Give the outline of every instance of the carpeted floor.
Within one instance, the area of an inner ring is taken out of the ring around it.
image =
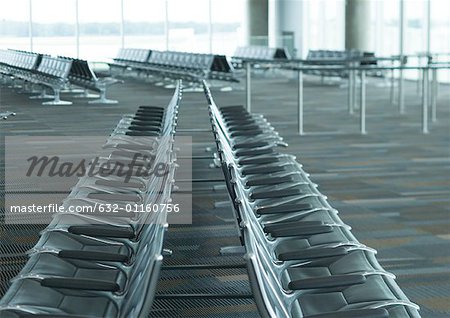
[[[389,104],[389,90],[378,81],[371,80],[367,88],[367,136],[359,135],[357,112],[354,116],[347,115],[346,89],[334,84],[321,85],[316,79],[305,79],[305,136],[296,135],[296,82],[283,77],[270,74],[257,76],[253,83],[253,112],[263,113],[290,145],[286,152],[295,154],[333,206],[339,210],[342,220],[353,227],[353,232],[360,241],[379,250],[378,257],[383,267],[397,275],[398,283],[410,299],[420,305],[423,317],[442,318],[450,316],[450,90],[448,86],[441,86],[438,104],[438,122],[432,124],[428,135],[421,134],[421,100],[413,83],[407,83],[406,115],[398,115],[397,106]],[[241,255],[220,256],[220,247],[240,244],[230,207],[214,208],[214,202],[228,200],[225,188],[212,190],[219,182],[193,184],[193,224],[173,226],[169,229],[165,247],[172,250],[172,257],[165,257],[164,266],[195,264],[233,265],[237,268],[173,270],[168,267],[163,270],[151,317],[259,317],[254,302],[249,296],[250,292],[247,275]],[[96,136],[107,136],[123,114],[134,112],[139,105],[166,105],[173,91],[127,79],[125,84],[112,87],[109,96],[120,101],[118,105],[90,105],[82,99],[69,106],[42,106],[39,102],[5,87],[0,90],[0,109],[18,112],[16,116],[0,123],[1,133],[9,135]],[[26,259],[24,252],[35,244],[40,226],[30,226],[19,228],[0,225],[0,296],[5,292],[8,280],[16,274]],[[210,129],[204,93],[184,93],[179,116],[179,129]],[[211,133],[206,131],[192,133],[185,131],[179,135],[193,135],[193,156],[207,156],[206,147],[214,147]],[[210,168],[211,159],[199,159],[193,161],[193,178],[222,178],[220,170]],[[218,106],[242,104],[245,100],[244,91],[236,89],[230,93],[212,89]],[[213,293],[220,296],[230,294],[243,295],[241,299],[221,297],[200,299],[163,297],[175,293],[185,294]],[[23,180],[17,180],[16,189],[23,194],[37,189]]]

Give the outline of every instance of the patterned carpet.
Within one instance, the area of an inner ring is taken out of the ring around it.
[[[450,317],[450,91],[448,86],[441,86],[438,107],[438,122],[432,124],[428,135],[421,135],[421,100],[413,83],[407,83],[406,115],[398,115],[397,106],[389,104],[389,90],[373,79],[367,86],[367,136],[359,135],[357,111],[352,117],[346,111],[346,89],[332,84],[321,85],[316,79],[305,79],[305,136],[296,136],[296,82],[270,75],[259,75],[253,83],[253,112],[263,113],[290,145],[287,151],[295,155],[335,208],[339,209],[342,220],[353,227],[353,232],[360,241],[379,250],[378,257],[383,267],[397,275],[399,284],[410,299],[420,305],[422,317],[441,318]],[[172,250],[173,256],[165,258],[164,266],[195,264],[233,265],[237,268],[197,269],[176,270],[165,267],[158,288],[158,297],[153,306],[151,317],[258,317],[253,299],[248,298],[250,292],[246,270],[242,265],[242,257],[238,255],[220,256],[220,247],[240,244],[230,208],[214,208],[214,202],[228,200],[225,189],[211,190],[216,183],[195,184],[193,190],[193,225],[170,226],[165,247]],[[1,132],[10,135],[108,135],[123,113],[133,112],[139,105],[165,105],[172,91],[128,79],[124,85],[116,86],[109,94],[111,98],[121,100],[119,105],[88,105],[83,99],[70,106],[41,106],[39,102],[27,100],[27,96],[2,87],[0,93],[0,109],[18,112],[16,117],[0,122]],[[4,293],[8,280],[16,274],[25,260],[24,251],[32,246],[37,238],[39,227],[9,228],[2,225],[0,229],[0,296]],[[184,93],[180,114],[179,129],[209,128],[205,98],[202,93]],[[231,92],[223,92],[213,89],[217,104],[222,106],[241,104],[245,101],[244,91],[236,89]],[[206,156],[205,147],[214,147],[211,132],[193,132],[193,154]],[[194,178],[221,178],[220,170],[209,168],[210,159],[198,159],[193,164]],[[243,295],[243,298],[161,298],[161,295],[180,293],[204,293]],[[24,192],[37,190],[23,180],[17,180],[17,190]]]

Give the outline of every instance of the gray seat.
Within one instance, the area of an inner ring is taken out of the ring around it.
[[[345,225],[327,201],[326,197],[317,190],[317,185],[313,183],[293,157],[285,156],[274,149],[281,140],[267,121],[249,114],[242,106],[234,106],[217,109],[208,87],[204,82],[205,93],[210,106],[211,121],[218,151],[218,156],[227,184],[227,188],[238,218],[238,223],[242,225],[242,240],[246,248],[250,279],[256,302],[263,316],[291,318],[347,318],[351,317],[370,318],[384,318],[388,317],[419,318],[416,305],[410,302],[395,283],[393,275],[385,271],[378,263],[375,257],[376,251],[360,243],[352,234],[349,226]]]
[[[354,310],[376,308],[385,308],[388,312],[392,311],[392,317],[389,313],[389,317],[406,318],[411,317],[420,317],[417,311],[417,306],[409,302],[393,280],[393,279],[385,276],[375,275],[367,276],[365,283],[349,286],[344,286],[340,288],[333,288],[329,290],[322,289],[306,291],[299,296],[296,304],[293,308],[292,317],[307,317],[325,313],[342,312],[348,310]],[[400,314],[396,316],[395,313]]]

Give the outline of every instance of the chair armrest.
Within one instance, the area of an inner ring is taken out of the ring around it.
[[[272,156],[264,156],[266,157],[247,158],[238,160],[238,163],[241,165],[255,165],[253,164],[260,165],[269,164],[274,163],[279,161],[280,160],[276,157]]]
[[[280,253],[278,256],[279,260],[283,261],[296,260],[304,260],[322,258],[326,257],[330,257],[344,255],[348,253],[347,249],[343,247],[339,247],[333,248],[326,247],[324,248],[313,248],[291,252]]]
[[[267,224],[263,227],[265,232],[269,232],[273,230],[291,228],[297,226],[317,226],[326,225],[324,222],[320,221],[304,221],[288,222],[284,221],[284,222],[271,223]]]
[[[94,224],[96,225],[83,225],[71,226],[67,229],[70,233],[80,235],[84,235],[96,237],[105,237],[122,238],[133,239],[135,236],[135,234],[131,227],[121,227],[109,225],[100,225]]]
[[[329,233],[333,231],[333,227],[329,225],[317,225],[313,226],[303,225],[296,226],[287,227],[283,228],[283,227],[273,229],[268,232],[274,237],[280,237],[301,236],[307,236],[320,234]]]
[[[63,258],[76,259],[89,260],[110,261],[115,262],[119,262],[126,263],[129,259],[128,255],[102,252],[93,251],[71,250],[63,250],[58,253],[59,257]]]
[[[388,318],[389,314],[387,310],[383,308],[376,309],[361,309],[349,310],[338,312],[334,312],[312,315],[304,316],[304,318]]]
[[[288,176],[274,177],[260,177],[248,179],[246,182],[246,186],[250,187],[253,186],[257,186],[272,185],[290,182],[294,181],[293,180],[291,176],[287,175]]]
[[[296,280],[289,282],[288,287],[289,289],[294,290],[317,289],[320,288],[329,288],[362,284],[366,281],[365,275],[355,274],[353,275],[333,275],[324,277],[316,278],[311,278]]]
[[[312,209],[313,207],[311,204],[307,203],[298,203],[296,204],[289,204],[281,205],[270,207],[258,207],[256,210],[257,213],[261,215],[271,214],[282,213],[289,213],[293,212],[304,211]]]
[[[41,286],[53,288],[60,288],[69,289],[84,290],[105,291],[116,292],[120,290],[120,286],[115,282],[111,282],[99,280],[90,279],[68,278],[61,278],[44,278],[41,282]]]

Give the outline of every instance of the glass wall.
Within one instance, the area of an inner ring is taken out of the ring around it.
[[[13,5],[9,5],[6,0],[0,0],[0,49],[13,48],[23,50],[30,50],[29,24],[29,0],[15,0]]]
[[[236,47],[244,44],[245,7],[246,3],[242,0],[44,0],[0,0],[0,47],[4,48],[31,49],[29,33],[29,3],[32,3],[33,50],[58,55],[76,56],[78,52],[80,57],[93,60],[103,60],[115,56],[118,49],[123,46],[164,50],[165,49],[206,53],[211,52],[232,55]],[[301,34],[301,46],[304,57],[309,49],[344,50],[345,38],[345,0],[296,0],[303,1],[303,11],[298,17],[304,19],[304,30],[292,30]],[[373,49],[380,57],[399,53],[399,32],[400,0],[372,0],[370,37]],[[427,8],[428,0],[405,0],[405,54],[415,54],[427,51]],[[431,28],[430,45],[431,51],[442,53],[450,53],[450,0],[431,0]],[[77,12],[79,24],[79,51],[77,47]]]
[[[75,5],[75,0],[68,0],[64,1],[56,0],[40,0],[32,2],[32,18],[33,50],[37,52],[47,53],[52,55],[73,56],[76,51],[75,26],[76,22]]]
[[[166,27],[165,23],[166,9],[166,0],[124,0],[124,32],[125,36],[124,43],[125,47],[142,48],[151,48],[157,50],[166,50]]]
[[[168,5],[169,35],[169,50],[180,51],[187,51],[201,53],[209,53],[210,49],[209,36],[209,0],[195,0],[195,2],[183,0],[169,0]],[[196,8],[193,10],[193,5]]]
[[[343,50],[345,46],[345,0],[309,0],[304,7],[305,9],[304,16],[307,20],[307,31],[305,45],[306,52],[310,49],[315,50],[319,49],[330,50]]]
[[[231,55],[235,52],[236,47],[244,45],[245,41],[244,34],[243,21],[245,21],[245,1],[239,0],[211,0],[211,6],[212,34],[212,49],[213,53]]]
[[[121,0],[78,0],[79,4],[80,52],[80,58],[92,60],[103,60],[109,58],[113,58],[118,50],[122,46],[121,29]]]
[[[374,39],[374,47],[377,54],[378,55],[386,56],[399,54],[400,48],[399,43],[400,39],[399,35],[400,31],[399,27],[400,23],[400,0],[392,0],[384,1],[375,1],[373,8],[375,18]]]
[[[443,61],[450,61],[450,1],[446,0],[432,0],[431,13],[431,25],[430,48],[432,52],[441,53],[443,55],[438,56],[438,60]],[[450,83],[450,71],[439,71],[439,79]]]

